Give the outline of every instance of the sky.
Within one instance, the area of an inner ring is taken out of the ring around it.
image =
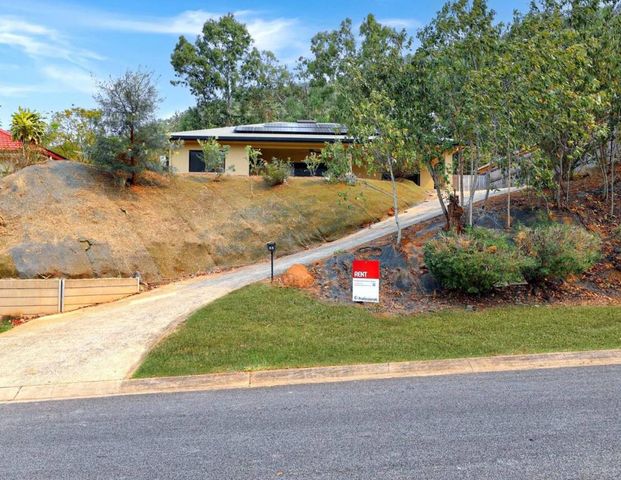
[[[310,38],[317,32],[336,28],[342,19],[350,17],[356,27],[368,13],[373,13],[382,23],[405,29],[414,36],[418,28],[430,21],[444,2],[433,0],[346,0],[264,1],[119,0],[63,1],[0,0],[0,126],[7,128],[10,122],[10,115],[20,106],[39,111],[49,118],[51,112],[77,106],[90,108],[95,105],[92,96],[98,81],[139,67],[155,72],[160,93],[163,98],[158,115],[165,118],[194,104],[194,100],[185,87],[171,85],[175,73],[170,65],[170,55],[181,34],[193,42],[205,20],[231,12],[247,26],[258,48],[272,50],[283,63],[293,66],[299,57],[308,54]],[[510,21],[514,10],[525,11],[530,0],[488,0],[490,7],[496,10],[498,21]]]

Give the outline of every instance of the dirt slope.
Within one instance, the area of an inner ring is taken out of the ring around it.
[[[298,250],[315,242],[330,240],[385,216],[390,207],[389,183],[373,181],[354,187],[327,184],[319,179],[293,178],[285,185],[268,190],[259,179],[254,179],[254,196],[247,178],[228,178],[220,182],[204,176],[180,176],[162,180],[156,185],[143,185],[121,190],[105,175],[85,165],[64,160],[32,166],[0,180],[0,277],[34,278],[44,276],[80,277],[130,275],[137,271],[149,282],[168,280],[215,269],[250,263],[266,257],[265,242],[275,240],[280,254]],[[403,206],[413,204],[423,199],[425,192],[411,182],[400,185]]]

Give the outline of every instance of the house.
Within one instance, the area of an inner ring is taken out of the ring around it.
[[[23,145],[21,141],[13,140],[11,133],[0,128],[0,170],[2,170],[2,165],[6,166],[15,161],[15,158],[21,155]],[[66,158],[50,150],[43,147],[39,147],[39,153],[51,160],[66,160]]]
[[[250,175],[250,163],[244,147],[250,146],[261,151],[262,157],[266,162],[274,158],[291,161],[294,176],[310,176],[304,159],[313,152],[319,153],[326,143],[340,141],[345,144],[351,144],[352,140],[347,134],[346,126],[334,123],[320,123],[310,120],[300,120],[296,122],[276,122],[261,124],[244,125],[191,131],[175,132],[170,134],[171,141],[178,142],[178,148],[171,149],[169,166],[172,171],[179,173],[204,172],[205,167],[199,142],[215,138],[222,145],[227,145],[229,149],[225,159],[225,171],[231,175],[246,176]],[[412,179],[425,188],[433,188],[433,182],[428,172],[423,171]],[[375,175],[369,175],[364,169],[354,166],[354,173],[361,178],[378,177]],[[322,175],[326,168],[319,167],[316,175]],[[452,152],[447,152],[445,156],[447,160],[452,160]]]

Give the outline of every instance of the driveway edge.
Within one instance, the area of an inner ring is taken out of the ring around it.
[[[397,362],[257,371],[171,377],[119,380],[42,385],[15,386],[0,388],[0,403],[9,403],[129,395],[218,390],[351,381],[360,380],[433,376],[558,368],[616,365],[621,365],[621,349],[609,350],[481,357],[439,360]]]

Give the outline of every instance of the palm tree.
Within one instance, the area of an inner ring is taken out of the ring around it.
[[[29,145],[36,145],[41,142],[45,133],[45,123],[38,112],[19,107],[17,111],[12,115],[10,128],[13,139],[22,143],[22,152],[24,165],[28,164],[28,154],[27,150]]]

